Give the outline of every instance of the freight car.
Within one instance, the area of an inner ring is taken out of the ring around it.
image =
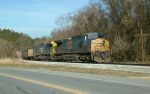
[[[34,51],[31,47],[31,49],[26,49],[22,51],[22,58],[26,60],[30,60],[34,59]]]
[[[72,61],[93,62],[110,62],[111,60],[111,53],[110,47],[109,40],[105,39],[105,38],[104,34],[96,32],[92,32],[94,33],[89,33],[84,35],[74,36],[74,37],[62,40],[54,41],[48,44],[44,45],[38,45],[34,47],[33,48],[33,54],[34,60],[42,60],[59,61]],[[25,53],[31,49],[27,49],[29,50],[24,50],[22,55],[23,59],[29,59],[29,54],[27,54]]]
[[[49,44],[43,45],[45,44],[40,44],[42,45],[37,45],[31,49],[28,49],[22,50],[22,58],[26,60],[50,60],[50,45]]]

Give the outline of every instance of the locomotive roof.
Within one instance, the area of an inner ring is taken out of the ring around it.
[[[64,39],[60,40],[54,41],[55,42],[58,44],[60,44],[65,41],[75,38],[79,38],[78,37],[80,38],[86,35],[95,34],[97,34],[99,38],[105,37],[105,34],[101,32],[89,32],[91,33],[87,33],[83,35],[80,35],[74,36],[71,38]]]

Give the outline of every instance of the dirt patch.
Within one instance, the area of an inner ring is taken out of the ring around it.
[[[126,77],[134,77],[141,78],[143,77],[144,79],[148,79],[150,78],[150,74],[148,73],[133,72],[129,71],[114,70],[106,69],[99,69],[87,68],[83,68],[71,67],[63,65],[51,65],[37,64],[33,64],[21,61],[15,60],[16,59],[12,60],[6,60],[2,62],[0,59],[0,67],[11,67],[26,68],[39,69],[39,68],[56,71],[63,71],[68,72],[83,73],[90,74],[105,75],[117,76]]]

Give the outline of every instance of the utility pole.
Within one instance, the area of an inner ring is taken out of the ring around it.
[[[143,30],[141,28],[140,40],[141,38],[141,47],[142,59],[142,63],[144,63],[145,58],[144,54],[145,55],[144,51],[145,53],[144,48],[144,41],[143,34]]]
[[[145,56],[144,43],[144,35],[145,37],[150,35],[150,34],[143,34],[143,30],[141,28],[141,33],[134,36],[141,38],[139,40],[139,41],[141,45],[141,50],[142,60],[142,64],[146,63],[145,62]]]

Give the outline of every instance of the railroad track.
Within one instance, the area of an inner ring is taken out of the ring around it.
[[[38,64],[53,65],[65,65],[69,67],[85,68],[87,68],[100,69],[104,69],[117,70],[130,71],[137,72],[146,73],[150,73],[150,66],[146,66],[142,65],[143,66],[139,65],[129,65],[125,64],[127,65],[123,64],[95,64],[91,63],[93,64],[87,62],[85,63],[78,62],[74,63],[70,62],[72,63],[68,62],[55,62],[41,61],[32,61],[22,60],[28,63]]]

